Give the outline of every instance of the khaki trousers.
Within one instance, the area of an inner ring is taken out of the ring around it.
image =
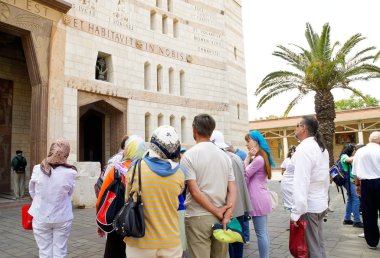
[[[191,258],[228,258],[228,244],[220,242],[214,238],[212,225],[220,222],[215,216],[211,215],[206,215],[204,216],[199,216],[189,217],[185,218],[185,224],[188,247],[189,253]]]
[[[16,198],[22,198],[24,197],[25,183],[25,172],[23,173],[16,173],[14,170],[14,193]]]
[[[180,244],[178,247],[162,249],[147,249],[132,247],[127,244],[126,247],[126,256],[129,258],[182,258],[183,250],[182,251],[182,246]]]

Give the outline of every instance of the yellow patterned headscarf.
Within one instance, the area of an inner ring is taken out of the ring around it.
[[[131,135],[125,143],[124,152],[124,160],[134,160],[140,158],[142,158],[145,152],[146,152],[146,148],[144,140],[139,136],[137,135]]]

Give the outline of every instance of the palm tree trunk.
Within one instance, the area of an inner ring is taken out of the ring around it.
[[[333,142],[335,130],[335,125],[334,120],[336,116],[334,102],[334,98],[330,90],[317,90],[314,100],[316,116],[319,123],[319,131],[323,137],[326,144],[327,149],[329,153],[329,158],[330,166],[332,166],[334,162],[333,147]]]

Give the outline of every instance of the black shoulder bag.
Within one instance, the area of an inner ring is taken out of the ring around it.
[[[113,222],[114,227],[116,232],[120,235],[130,237],[140,238],[144,237],[145,233],[145,224],[144,219],[143,204],[141,194],[142,190],[141,177],[141,159],[138,159],[135,164],[133,169],[131,183],[131,190],[129,194],[128,200],[116,216]],[[138,180],[139,186],[138,191],[133,191],[133,184],[135,176],[136,168],[138,165]],[[136,195],[136,201],[132,198]]]

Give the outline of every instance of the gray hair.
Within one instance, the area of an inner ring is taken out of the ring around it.
[[[375,131],[371,133],[369,137],[369,142],[380,143],[380,133],[379,131]]]

